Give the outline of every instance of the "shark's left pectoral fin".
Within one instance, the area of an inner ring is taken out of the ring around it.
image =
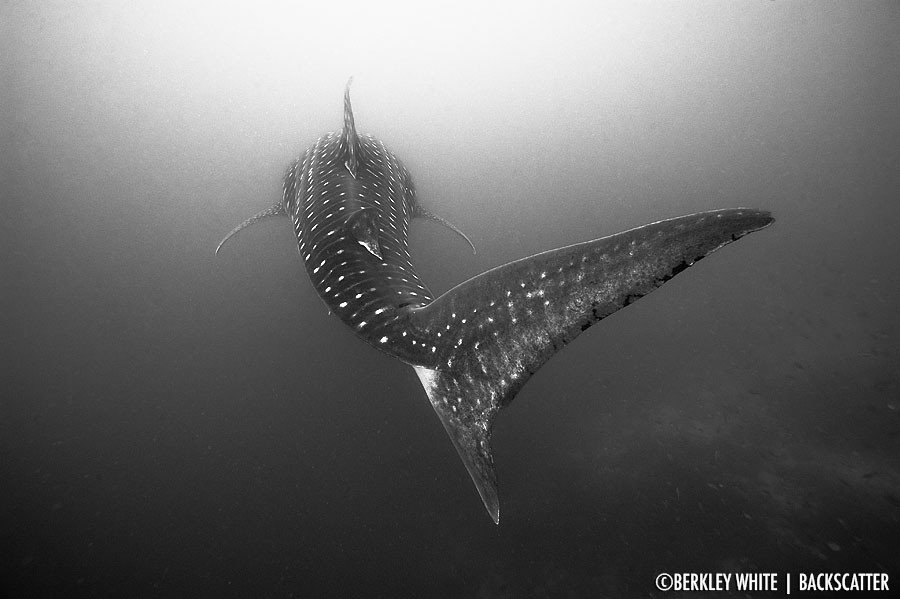
[[[453,374],[416,366],[415,370],[434,409],[441,421],[477,489],[485,507],[495,524],[499,523],[499,501],[496,477],[494,471],[490,440],[493,416],[497,411],[491,397],[494,392],[488,384],[477,385],[470,380],[461,381]]]
[[[287,215],[284,206],[282,202],[278,202],[272,206],[258,213],[242,222],[228,233],[220,242],[216,248],[215,253],[217,255],[222,246],[233,236],[242,230],[262,220],[270,217],[283,216]]]

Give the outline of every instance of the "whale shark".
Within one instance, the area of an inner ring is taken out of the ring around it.
[[[423,208],[417,200],[413,182],[404,164],[375,137],[357,133],[347,82],[343,100],[343,128],[319,137],[286,171],[280,200],[236,226],[217,246],[216,254],[236,233],[261,220],[279,215],[291,219],[302,261],[319,297],[362,341],[412,366],[471,478],[491,519],[499,525],[500,505],[491,447],[491,433],[495,418],[545,362],[590,326],[641,298],[718,249],[775,221],[769,212],[750,208],[719,209],[663,220],[612,235],[539,253],[486,271],[435,297],[417,274],[408,251],[408,231],[413,218],[434,219],[454,231],[476,251],[470,239],[453,224]]]

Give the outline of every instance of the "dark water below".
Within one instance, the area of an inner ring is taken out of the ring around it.
[[[254,7],[195,13],[168,4],[142,9],[111,3],[7,2],[0,9],[0,260],[0,360],[0,594],[12,597],[525,597],[663,597],[653,582],[659,572],[775,572],[795,578],[801,572],[886,572],[900,589],[900,40],[897,3],[662,4],[609,15],[600,9],[488,15],[472,26],[481,54],[453,46],[447,33],[375,43],[363,36],[323,36],[339,14],[290,19]],[[284,167],[322,132],[339,127],[343,83],[352,72],[358,128],[382,138],[410,167],[425,205],[461,226],[480,248],[474,258],[455,235],[428,222],[413,225],[413,260],[435,293],[510,259],[685,213],[740,204],[773,210],[778,223],[723,250],[584,334],[537,373],[496,423],[493,445],[501,498],[501,524],[494,527],[411,369],[360,343],[326,310],[305,278],[287,222],[266,222],[242,234],[216,259],[212,249],[232,225],[277,199]],[[380,60],[385,49],[409,56],[409,62]],[[547,25],[524,35],[528,17]],[[709,596],[746,596],[734,589]]]

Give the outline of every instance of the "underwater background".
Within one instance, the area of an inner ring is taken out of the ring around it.
[[[900,2],[342,3],[39,1],[0,3],[0,597],[663,597],[654,581],[660,572],[887,573],[894,590],[900,581]],[[494,526],[411,368],[359,342],[317,297],[302,267],[289,222],[275,218],[245,231],[214,256],[215,245],[235,224],[279,199],[284,169],[318,136],[341,127],[343,86],[351,75],[356,127],[381,139],[410,168],[422,205],[460,226],[479,248],[476,256],[453,233],[431,222],[413,222],[410,248],[419,273],[435,294],[509,260],[682,214],[723,207],[749,206],[773,211],[775,225],[725,248],[647,297],[593,327],[544,366],[495,421],[493,445],[501,499],[501,524]]]

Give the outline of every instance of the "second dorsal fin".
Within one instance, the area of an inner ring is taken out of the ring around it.
[[[347,220],[347,227],[352,237],[370,253],[381,261],[383,258],[378,238],[377,216],[374,210],[369,208],[362,208],[353,213]]]

